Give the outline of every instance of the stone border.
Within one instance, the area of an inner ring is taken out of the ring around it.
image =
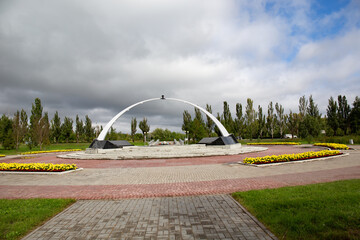
[[[84,169],[82,168],[76,168],[78,169],[65,171],[59,172],[38,172],[16,171],[0,171],[0,174],[16,174],[33,175],[61,175],[74,172],[81,171]]]
[[[279,239],[264,225],[254,216],[243,206],[237,201],[232,196],[232,194],[229,194],[230,196],[235,202],[239,207],[240,208],[257,224],[262,230],[268,234],[270,238],[275,239]]]
[[[334,158],[347,156],[350,154],[348,153],[343,153],[343,154],[331,156],[325,157],[317,158],[302,160],[293,161],[285,162],[274,163],[256,164],[248,164],[241,162],[237,162],[237,164],[244,165],[244,166],[259,167],[277,166],[279,165],[290,164],[303,163],[317,161],[325,160]]]

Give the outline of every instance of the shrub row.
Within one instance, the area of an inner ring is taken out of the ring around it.
[[[38,151],[24,152],[20,154],[22,155],[37,154],[44,153],[48,153],[63,152],[79,151],[83,151],[80,149],[65,149],[61,150],[52,150],[42,151]]]
[[[330,143],[315,143],[312,145],[317,146],[321,146],[328,147],[332,149],[348,150],[349,148],[348,146],[344,144]]]
[[[261,142],[257,143],[247,143],[247,145],[299,145],[302,143],[294,142]]]
[[[0,163],[0,171],[17,171],[44,172],[58,172],[72,170],[78,169],[77,168],[76,164],[62,164],[42,163]]]
[[[247,164],[262,164],[271,163],[286,162],[293,161],[310,159],[324,157],[338,155],[343,154],[339,152],[341,151],[335,150],[322,150],[324,151],[313,152],[309,152],[294,154],[288,154],[276,155],[260,157],[253,158],[249,157],[244,159],[243,162]]]

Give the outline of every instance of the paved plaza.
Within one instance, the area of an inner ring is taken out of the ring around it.
[[[170,239],[276,239],[261,223],[249,215],[230,195],[212,195],[210,196],[178,197],[137,199],[127,200],[80,200],[70,207],[24,238],[28,240],[33,239]]]
[[[0,173],[0,198],[74,198],[80,200],[69,208],[29,235],[28,239],[167,239],[270,239],[274,237],[227,194],[237,191],[282,187],[360,178],[360,146],[355,146],[355,150],[344,151],[348,155],[321,160],[262,167],[247,166],[239,164],[246,157],[260,156],[285,153],[295,153],[323,149],[319,147],[297,146],[270,146],[266,151],[236,155],[167,159],[125,160],[82,160],[57,158],[55,154],[42,154],[29,159],[19,156],[1,159],[2,162],[32,162],[75,163],[84,170],[61,175],[51,174],[18,174]]]

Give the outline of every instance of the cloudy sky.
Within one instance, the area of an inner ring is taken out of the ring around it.
[[[107,0],[0,0],[0,114],[12,115],[16,110],[25,109],[30,114],[31,105],[36,97],[40,98],[44,107],[51,117],[57,109],[61,117],[68,116],[72,117],[89,115],[94,124],[106,124],[114,115],[133,103],[150,98],[165,96],[187,100],[204,107],[207,103],[212,105],[213,112],[222,112],[223,101],[227,101],[234,112],[236,103],[242,103],[245,108],[247,98],[253,99],[255,106],[260,105],[266,110],[270,101],[282,103],[286,111],[298,111],[298,97],[312,95],[321,112],[325,113],[329,96],[346,95],[350,104],[360,93],[360,0],[271,0],[233,0],[131,0],[127,1]],[[182,120],[182,112],[186,109],[193,112],[192,108],[176,102],[160,101],[142,105],[131,110],[116,122],[116,130],[124,132],[129,132],[131,117],[148,118],[152,131],[156,126],[180,131]]]

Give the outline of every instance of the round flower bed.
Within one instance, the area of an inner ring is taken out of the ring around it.
[[[54,150],[40,151],[36,151],[24,152],[20,154],[22,155],[38,154],[43,153],[50,153],[63,152],[78,151],[83,151],[80,149],[65,149],[61,150]]]
[[[320,146],[327,147],[333,149],[348,150],[349,148],[348,146],[344,144],[330,143],[315,143],[312,145],[316,146]]]
[[[71,170],[76,170],[77,168],[76,164],[62,164],[42,163],[0,163],[0,171],[17,171],[38,172],[59,172]]]
[[[247,143],[247,145],[299,145],[302,143],[294,142],[261,142],[257,143]]]
[[[249,157],[244,159],[243,162],[247,164],[263,164],[272,163],[285,162],[303,160],[317,158],[331,156],[343,154],[339,152],[341,151],[335,150],[322,150],[324,151],[313,152],[309,152],[294,154],[290,154],[276,155],[260,157],[252,158]]]

